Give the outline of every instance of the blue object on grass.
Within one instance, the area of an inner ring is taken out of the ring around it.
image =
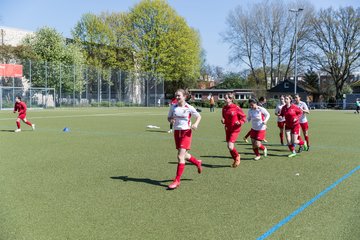
[[[65,127],[63,130],[63,132],[69,132],[71,130],[69,128]]]

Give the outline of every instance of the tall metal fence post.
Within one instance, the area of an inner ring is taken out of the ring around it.
[[[45,63],[45,81],[46,79],[45,89],[46,93],[45,94],[45,108],[47,108],[48,91],[48,69],[47,60]]]
[[[120,69],[119,76],[119,84],[120,90],[119,88],[120,94],[119,98],[121,99],[119,99],[121,103],[122,101],[122,89],[121,85],[122,87],[121,81],[122,73]]]
[[[86,98],[89,104],[90,102],[90,100],[88,96],[88,67],[86,67],[85,75],[85,79],[86,91],[85,89],[86,93]]]
[[[112,72],[110,68],[109,72],[108,87],[108,107],[112,106],[111,105],[110,103],[111,99],[111,84],[110,86],[111,82],[111,80]]]
[[[60,75],[59,73],[60,77],[60,80],[59,85],[60,83],[59,90],[59,107],[61,107],[62,97],[62,65],[60,62]]]
[[[73,107],[75,107],[75,86],[76,76],[75,72],[76,68],[75,70],[76,65],[74,63],[73,65]]]
[[[32,105],[32,79],[31,74],[32,70],[31,72],[32,68],[31,70],[32,67],[31,60],[29,60],[29,82],[30,86],[29,91],[29,106],[31,109]]]
[[[98,92],[97,90],[98,98],[98,108],[100,105],[101,98],[100,89],[100,85],[101,83],[100,78],[100,74],[99,69],[97,69],[98,75],[98,79],[97,84],[98,82]]]

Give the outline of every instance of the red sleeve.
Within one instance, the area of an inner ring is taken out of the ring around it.
[[[17,110],[17,104],[15,102],[14,109],[13,111],[16,112]]]
[[[246,121],[246,115],[240,107],[238,107],[238,114],[237,112],[239,123],[240,121],[241,125],[245,123]]]
[[[222,114],[223,122],[225,125],[226,120],[225,119],[225,107],[222,108]]]
[[[302,108],[301,110],[298,106],[296,110],[297,118],[299,119],[302,115],[303,113]]]

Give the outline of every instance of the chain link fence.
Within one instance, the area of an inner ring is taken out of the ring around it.
[[[145,73],[123,71],[119,69],[101,69],[90,66],[80,65],[65,65],[60,63],[56,64],[47,62],[36,62],[28,60],[24,60],[20,66],[22,69],[22,75],[11,75],[7,70],[7,75],[0,72],[1,102],[0,106],[7,106],[9,102],[14,103],[15,95],[21,95],[31,102],[33,106],[52,107],[102,107],[143,106],[148,107],[164,105],[164,80],[151,74]],[[38,104],[34,99],[34,95],[40,98],[47,96],[45,104]],[[53,99],[53,104],[51,105],[48,99]],[[3,69],[10,64],[4,64]]]

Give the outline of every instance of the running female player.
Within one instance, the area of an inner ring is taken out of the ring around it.
[[[197,166],[198,173],[202,173],[202,161],[197,159],[193,156],[188,153],[191,147],[192,135],[192,131],[197,129],[201,119],[201,117],[194,107],[185,102],[187,94],[184,89],[180,89],[176,91],[175,96],[177,100],[177,103],[171,106],[168,115],[168,121],[173,123],[174,134],[175,144],[178,151],[177,157],[178,161],[177,171],[176,176],[174,180],[168,187],[170,189],[174,189],[180,186],[181,177],[184,171],[185,165],[185,160],[190,162]],[[191,124],[190,119],[193,115],[196,119],[194,124]]]

